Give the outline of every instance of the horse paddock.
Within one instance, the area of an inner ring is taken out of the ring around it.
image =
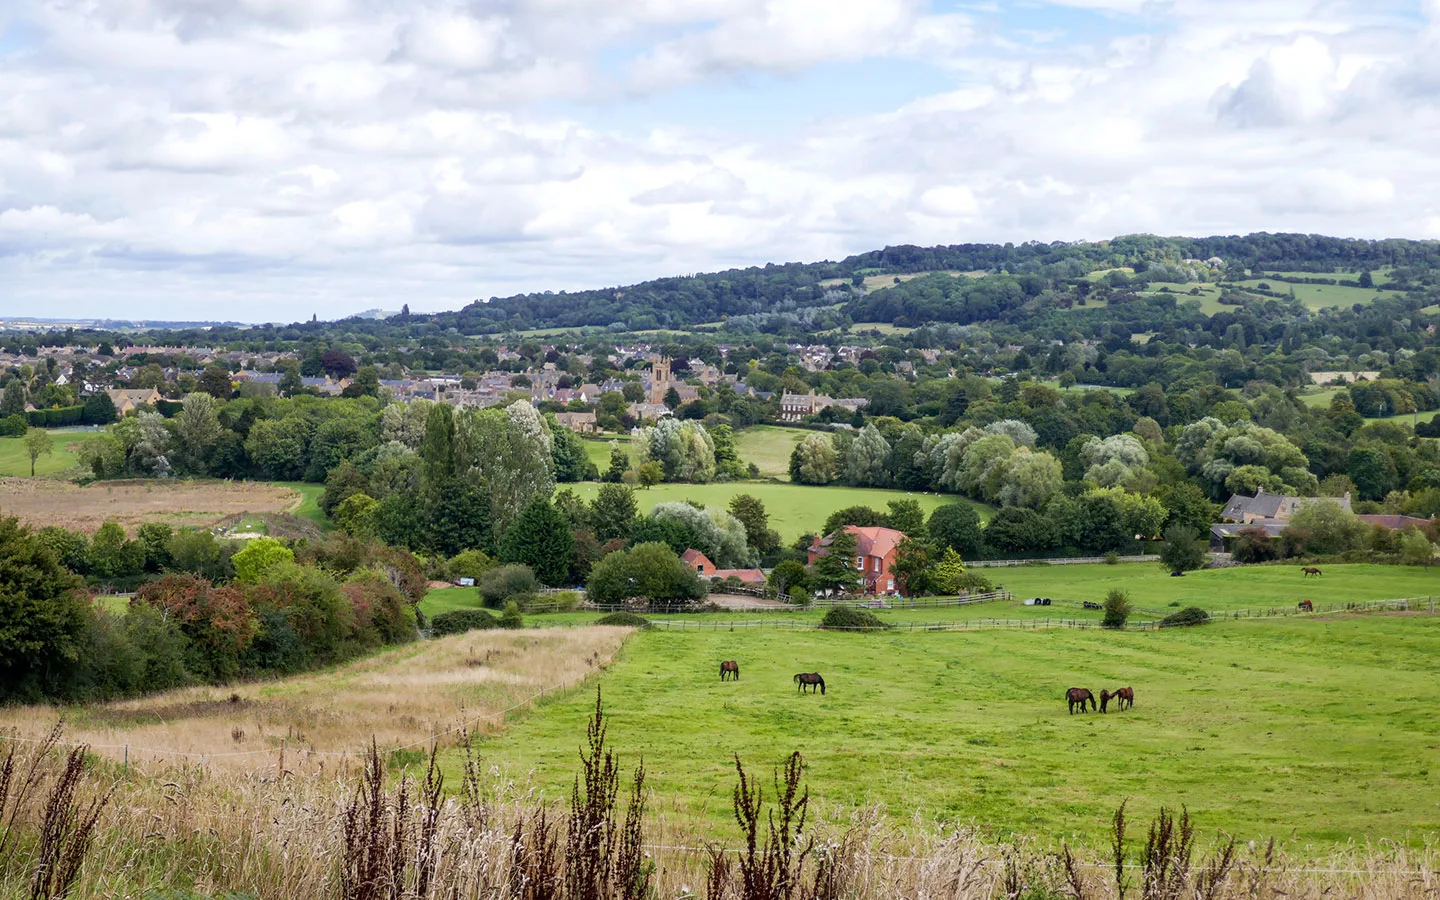
[[[837,818],[872,806],[910,822],[972,824],[995,840],[1017,833],[1099,847],[1114,809],[1126,801],[1132,818],[1147,819],[1161,806],[1188,808],[1203,842],[1222,830],[1243,840],[1290,839],[1313,844],[1384,838],[1419,844],[1440,825],[1440,749],[1432,725],[1440,684],[1423,676],[1440,650],[1440,616],[1424,615],[1236,621],[1146,633],[1087,630],[849,633],[765,630],[635,633],[601,681],[611,741],[627,766],[643,755],[651,785],[672,815],[714,828],[731,822],[729,804],[736,753],[751,772],[777,768],[792,749],[802,752],[815,808]],[[550,703],[510,728],[475,743],[487,763],[557,799],[569,796],[576,743],[596,698],[586,691]],[[1073,686],[1099,693],[1131,686],[1137,701],[1132,708],[1067,715],[1066,690]],[[824,695],[797,692],[795,672],[821,672],[829,688]],[[745,679],[721,682],[717,664],[737,660]],[[1388,685],[1356,701],[1356,685]]]

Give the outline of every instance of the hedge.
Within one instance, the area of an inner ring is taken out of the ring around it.
[[[30,426],[45,428],[61,427],[81,424],[84,409],[83,405],[76,406],[30,411],[25,414]]]
[[[500,628],[500,622],[487,611],[479,609],[466,609],[450,611],[436,615],[430,621],[431,634],[435,637],[459,634],[474,630],[482,630]]]
[[[1204,624],[1210,620],[1210,616],[1203,608],[1191,606],[1165,617],[1161,621],[1161,625],[1165,627],[1178,626],[1188,626]]]
[[[847,629],[871,629],[880,630],[892,628],[893,625],[882,620],[870,612],[845,605],[837,605],[827,612],[821,622],[821,628]]]
[[[629,612],[622,611],[608,614],[595,621],[593,624],[599,625],[633,627],[642,628],[649,626],[649,621],[642,616]]]

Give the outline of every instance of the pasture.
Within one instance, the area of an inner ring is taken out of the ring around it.
[[[627,449],[631,436],[627,435],[608,435],[582,438],[583,443],[588,459],[595,465],[602,476],[610,465],[611,441],[618,441],[622,447]]]
[[[1440,684],[1426,676],[1440,647],[1440,617],[1368,615],[1240,622],[1146,633],[1089,631],[847,634],[773,631],[635,634],[601,680],[612,741],[627,768],[643,756],[650,783],[668,818],[716,827],[729,821],[734,752],[768,787],[768,773],[793,749],[805,754],[808,785],[818,809],[835,818],[872,805],[913,823],[975,823],[990,839],[1025,833],[1052,847],[1061,839],[1097,848],[1113,810],[1128,798],[1131,816],[1144,821],[1161,805],[1187,805],[1204,842],[1220,828],[1242,839],[1290,838],[1319,843],[1382,838],[1420,843],[1440,825],[1440,782],[1430,776],[1440,752],[1431,724]],[[487,763],[556,799],[567,797],[592,694],[584,690],[542,707],[507,731],[475,741]],[[1066,687],[1112,688],[1134,686],[1136,707],[1123,713],[1066,715]],[[818,670],[828,682],[825,696],[799,695],[790,676]],[[741,680],[721,683],[716,672],[722,658],[740,662]]]
[[[789,480],[789,457],[796,446],[815,431],[769,425],[758,425],[735,432],[736,448],[741,460],[748,464],[753,463],[758,466],[762,477]]]
[[[1298,565],[1267,565],[1193,571],[1182,577],[1173,577],[1157,563],[1123,563],[1115,565],[1096,564],[1055,566],[1041,565],[979,568],[995,584],[1010,590],[1016,597],[1046,596],[1057,599],[1100,602],[1112,587],[1126,589],[1137,607],[1168,614],[1178,607],[1198,606],[1215,612],[1230,609],[1293,608],[1300,600],[1310,599],[1317,605],[1362,601],[1440,595],[1440,571],[1434,568],[1374,565],[1325,565],[1321,577],[1304,577]]]
[[[820,529],[829,515],[837,510],[854,505],[865,505],[883,511],[890,500],[909,498],[917,500],[926,514],[949,502],[969,502],[954,496],[878,489],[799,485],[771,482],[728,482],[708,484],[664,484],[636,491],[636,498],[641,511],[646,513],[659,502],[690,500],[710,507],[726,508],[732,496],[743,493],[751,495],[764,502],[771,525],[787,544],[803,534]],[[560,486],[571,488],[582,500],[592,500],[600,486],[597,482],[583,482]],[[988,520],[991,509],[973,503],[983,520]]]
[[[52,453],[37,458],[35,470],[36,476],[51,475],[66,472],[81,465],[78,451],[85,442],[103,433],[93,429],[49,429],[53,444]],[[30,473],[30,460],[21,437],[17,437],[0,438],[0,476],[15,477],[28,477]]]
[[[1368,304],[1379,298],[1390,296],[1402,296],[1399,292],[1334,285],[1298,284],[1270,279],[1250,279],[1235,283],[1242,288],[1254,288],[1268,283],[1270,290],[1287,296],[1293,288],[1295,298],[1313,311],[1328,307],[1347,307],[1357,304]],[[1302,277],[1333,277],[1338,280],[1358,278],[1358,273]]]

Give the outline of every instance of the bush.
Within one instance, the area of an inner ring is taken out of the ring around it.
[[[533,570],[524,565],[506,565],[486,571],[479,580],[478,587],[483,604],[487,607],[497,609],[502,608],[505,602],[513,597],[534,594],[539,586]]]
[[[1102,625],[1107,628],[1123,628],[1133,610],[1128,593],[1121,589],[1116,588],[1109,591],[1104,602],[1104,613]]]
[[[500,623],[491,613],[481,609],[464,609],[442,613],[433,617],[430,622],[432,636],[437,637],[463,633],[474,630],[486,630],[500,627]]]
[[[511,629],[522,629],[524,624],[521,605],[516,599],[509,600],[499,621],[500,628]]]
[[[822,620],[820,628],[849,629],[867,629],[880,630],[892,628],[892,624],[885,622],[870,612],[845,605],[837,605],[829,610]]]
[[[1111,550],[1113,551],[1106,552],[1103,557],[1104,564],[1109,565],[1119,565],[1120,559],[1118,552]]]
[[[641,628],[649,627],[649,621],[642,616],[629,612],[622,611],[608,614],[595,621],[594,625],[617,626]]]
[[[1165,627],[1176,626],[1188,626],[1206,624],[1210,618],[1208,613],[1201,608],[1192,606],[1167,616],[1161,620],[1161,625]]]
[[[980,572],[973,570],[967,570],[958,577],[954,583],[956,592],[963,591],[969,593],[987,593],[993,591],[993,585],[989,578]]]

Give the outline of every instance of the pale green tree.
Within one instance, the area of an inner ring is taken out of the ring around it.
[[[218,416],[219,404],[210,393],[195,392],[184,396],[181,409],[174,419],[175,432],[184,469],[202,475],[206,470],[210,452],[221,436],[223,429]]]
[[[1027,447],[1020,447],[1010,456],[1005,471],[1004,482],[999,492],[999,500],[1003,505],[1038,509],[1043,507],[1061,491],[1063,484],[1063,471],[1060,462],[1047,451],[1034,451]]]
[[[883,487],[889,484],[891,447],[884,437],[873,424],[867,424],[854,439],[847,450],[844,464],[846,479],[851,484],[867,487]]]
[[[828,484],[836,479],[839,461],[832,441],[820,434],[810,434],[795,447],[790,459],[790,473],[792,481],[803,484],[821,485]]]

